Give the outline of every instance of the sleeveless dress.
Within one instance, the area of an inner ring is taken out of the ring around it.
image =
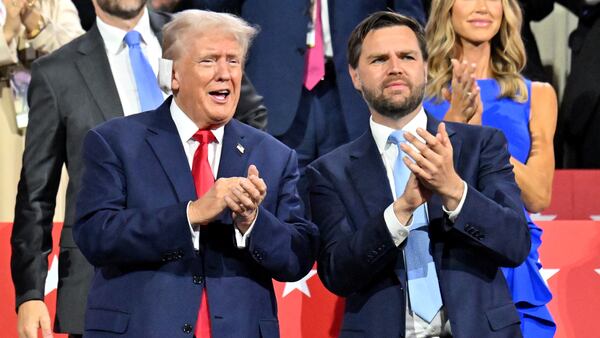
[[[520,315],[522,333],[525,338],[538,338],[553,337],[556,330],[556,325],[547,307],[547,303],[552,299],[552,295],[539,271],[541,264],[539,260],[538,248],[541,244],[542,229],[535,225],[525,210],[532,242],[531,249],[525,262],[516,268],[502,268],[514,302]],[[483,104],[482,125],[489,126],[502,130],[508,141],[508,149],[510,154],[522,163],[527,163],[531,146],[531,136],[529,131],[531,86],[531,81],[526,80],[526,86],[529,94],[527,102],[519,103],[507,98],[499,98],[500,89],[499,85],[495,79],[476,80],[481,90],[481,99]],[[448,101],[437,103],[432,100],[425,100],[424,109],[438,119],[442,120],[449,107]]]

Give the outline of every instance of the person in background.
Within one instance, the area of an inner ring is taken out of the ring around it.
[[[518,1],[514,0],[493,1],[489,0],[434,0],[426,30],[427,41],[430,55],[426,110],[438,118],[450,121],[495,127],[503,131],[507,139],[516,181],[519,185],[531,236],[532,245],[527,260],[516,268],[502,268],[521,318],[521,328],[524,336],[533,338],[552,337],[557,329],[547,306],[552,296],[539,271],[541,267],[538,251],[541,241],[542,229],[532,222],[528,214],[542,211],[550,203],[554,165],[553,139],[557,117],[557,98],[553,89],[548,83],[532,82],[521,75],[526,59],[520,32],[522,17]]]
[[[526,58],[527,61],[525,67],[522,71],[522,75],[532,81],[546,82],[550,83],[552,80],[551,76],[545,71],[540,55],[536,39],[531,28],[531,22],[535,21],[537,22],[542,20],[550,14],[551,14],[554,8],[554,0],[518,0],[522,7],[523,21],[521,32],[525,48]]]
[[[52,249],[52,224],[62,166],[66,164],[69,177],[66,201],[66,212],[60,240],[57,304],[54,331],[76,336],[83,333],[86,298],[94,269],[81,254],[72,237],[72,227],[75,221],[75,202],[82,173],[81,148],[85,133],[96,125],[115,117],[134,114],[157,107],[167,95],[159,90],[156,76],[162,51],[162,26],[171,19],[170,15],[147,10],[145,0],[93,0],[97,22],[87,33],[50,55],[35,62],[32,67],[32,77],[28,101],[31,108],[11,239],[12,252],[11,267],[18,311],[18,331],[22,337],[35,337],[40,326],[45,335],[51,334],[51,322],[44,301],[44,287],[48,270],[48,258]],[[266,110],[249,81],[244,76],[236,118],[259,128],[266,127]]]
[[[27,124],[27,116],[28,108],[26,102],[27,90],[30,79],[30,69],[31,62],[40,56],[50,53],[83,33],[75,8],[70,0],[43,0],[39,1],[11,0],[2,0],[0,4],[0,27],[3,34],[0,38],[0,160],[0,188],[0,222],[11,222],[13,217],[13,211],[19,171],[19,165],[23,150],[23,140],[22,133]]]
[[[569,46],[571,50],[571,70],[566,84],[559,114],[557,135],[555,144],[557,148],[557,160],[560,168],[573,168],[600,169],[600,132],[600,88],[598,84],[600,80],[600,55],[598,48],[600,41],[600,0],[562,0],[558,1],[579,17],[577,28],[569,35]]]
[[[171,83],[173,94],[158,108],[144,113],[111,120],[89,131],[84,140],[82,155],[85,167],[77,204],[77,219],[73,229],[73,236],[81,251],[96,269],[86,308],[85,337],[192,337],[202,338],[217,337],[278,338],[280,334],[272,279],[283,281],[297,281],[306,275],[313,266],[318,242],[318,229],[304,217],[304,210],[296,187],[299,176],[295,152],[268,134],[232,119],[239,100],[245,57],[256,29],[241,19],[230,14],[193,10],[175,14],[173,20],[163,28],[164,44],[163,58],[173,61]]]
[[[321,239],[318,267],[319,276],[329,290],[346,299],[340,337],[388,338],[393,337],[452,337],[463,338],[482,337],[511,338],[520,337],[519,318],[500,268],[518,266],[526,258],[531,243],[504,136],[499,130],[456,123],[443,123],[426,112],[422,106],[427,75],[427,51],[423,29],[415,20],[392,12],[376,12],[360,23],[353,32],[348,43],[349,70],[355,87],[362,93],[371,114],[368,131],[354,141],[340,147],[307,166],[313,220],[319,227]]]
[[[60,47],[84,33],[79,22],[78,13],[70,0],[2,0],[0,4],[0,26],[2,33],[0,37],[0,198],[0,222],[11,223],[14,218],[15,199],[24,146],[24,129],[28,126],[29,112],[27,98],[31,77],[30,68],[32,62],[42,56],[50,54]],[[44,282],[37,286],[44,292]]]

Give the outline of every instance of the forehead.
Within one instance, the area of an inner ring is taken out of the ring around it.
[[[387,53],[392,51],[397,52],[417,51],[421,55],[418,40],[415,33],[408,26],[390,26],[371,31],[367,34],[363,42],[361,57],[365,57],[371,54]]]
[[[184,48],[188,50],[193,54],[217,53],[236,54],[242,54],[242,46],[234,34],[220,31],[215,29],[216,30],[210,30],[200,33],[192,31],[188,32],[188,37],[189,44],[184,43],[185,47]]]

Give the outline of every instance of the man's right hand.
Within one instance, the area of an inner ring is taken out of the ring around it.
[[[393,210],[399,222],[407,226],[413,213],[418,207],[427,201],[431,196],[431,191],[421,184],[413,173],[411,173],[404,191],[400,197],[393,202]]]
[[[50,318],[48,310],[44,302],[40,300],[30,300],[21,304],[18,309],[18,322],[17,327],[19,338],[38,338],[38,329],[41,328],[42,336],[44,338],[48,338],[53,337]]]
[[[227,207],[225,196],[231,195],[232,188],[240,186],[240,180],[245,179],[246,178],[234,177],[229,178],[221,178],[217,179],[209,191],[200,198],[190,204],[188,211],[189,222],[194,225],[206,225],[218,217]]]

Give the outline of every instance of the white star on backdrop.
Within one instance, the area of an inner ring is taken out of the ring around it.
[[[535,214],[530,214],[531,219],[534,221],[550,221],[554,220],[557,216],[558,215],[543,215],[540,213],[533,213]]]
[[[55,254],[51,257],[51,261],[50,268],[47,275],[45,283],[45,295],[47,295],[57,288],[58,280],[58,258]]]
[[[598,274],[600,275],[600,269],[595,269],[594,271]]]
[[[311,297],[310,291],[308,285],[307,286],[307,281],[317,273],[317,270],[311,269],[307,275],[298,281],[294,282],[286,282],[284,288],[282,297],[286,297],[289,294],[294,290],[298,290],[304,294],[309,297]]]
[[[594,221],[600,221],[600,215],[590,215],[590,218]]]
[[[541,268],[540,271],[540,273],[542,277],[546,283],[547,285],[547,281],[553,276],[557,273],[558,273],[560,269],[553,269]]]

